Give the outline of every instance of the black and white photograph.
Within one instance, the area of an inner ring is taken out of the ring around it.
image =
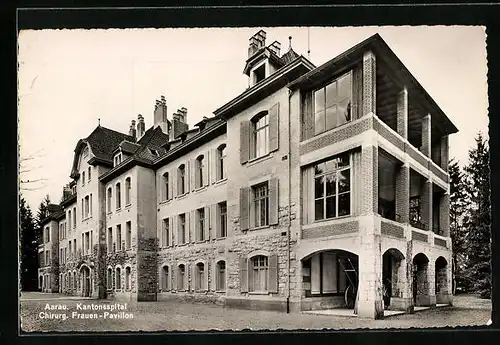
[[[305,26],[269,27],[251,27],[19,30],[18,37],[19,236],[19,311],[21,333],[249,330],[396,329],[490,325],[491,321],[491,215],[486,26]]]

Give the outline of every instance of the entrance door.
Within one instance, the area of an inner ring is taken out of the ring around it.
[[[85,297],[90,297],[90,273],[89,268],[86,267],[82,267],[81,273],[82,275],[82,296]]]

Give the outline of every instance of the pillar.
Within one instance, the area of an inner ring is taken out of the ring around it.
[[[421,151],[425,156],[430,158],[431,154],[431,115],[429,114],[422,118],[421,126],[422,136],[421,134],[422,140],[422,144],[420,149]]]
[[[362,197],[361,204],[361,214],[370,214],[372,215],[378,213],[378,147],[375,142],[368,141],[362,144],[361,159],[361,167],[360,171],[362,175],[361,182],[361,193]]]
[[[397,130],[398,134],[402,136],[405,140],[408,139],[408,95],[407,88],[406,87],[398,94],[397,103]]]
[[[409,209],[410,187],[410,169],[408,163],[406,163],[398,167],[400,168],[396,171],[395,198],[395,203],[396,221],[403,223],[409,223]]]
[[[450,197],[449,193],[445,193],[441,196],[440,200],[439,209],[440,209],[439,216],[439,228],[441,229],[442,233],[443,236],[448,237],[450,236]]]
[[[432,185],[432,181],[428,179],[423,183],[421,191],[421,212],[422,222],[425,226],[424,230],[432,231],[432,198],[433,190]]]
[[[370,51],[364,53],[363,60],[363,116],[371,113],[376,114],[376,62],[375,55]]]
[[[446,135],[441,138],[441,143],[440,147],[441,151],[440,150],[441,158],[441,167],[444,171],[448,172],[449,149],[449,144],[448,135]]]

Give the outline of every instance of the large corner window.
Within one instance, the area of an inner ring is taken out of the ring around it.
[[[252,136],[251,140],[252,144],[251,149],[251,158],[257,158],[265,155],[269,153],[269,117],[267,112],[264,112],[262,115],[258,116],[252,120]]]
[[[313,92],[314,98],[314,113],[315,123],[314,130],[315,134],[319,134],[323,132],[339,126],[347,122],[351,121],[352,80],[351,72],[349,72],[324,87],[323,87]]]
[[[318,164],[314,166],[314,212],[316,221],[321,220],[345,216],[350,214],[350,167],[349,154],[345,153],[327,161]]]

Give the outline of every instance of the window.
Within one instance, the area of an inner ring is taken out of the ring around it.
[[[204,179],[205,160],[203,155],[201,155],[196,158],[196,171],[195,182],[196,188],[203,187],[205,182]]]
[[[252,284],[250,287],[250,291],[259,291],[259,292],[268,290],[268,256],[259,255],[252,258],[252,272],[250,272],[252,280]]]
[[[178,182],[177,189],[178,187],[177,194],[178,195],[183,195],[186,191],[186,186],[185,165],[183,164],[178,167]]]
[[[204,264],[200,262],[196,266],[195,288],[195,290],[199,291],[205,289],[205,269]]]
[[[131,221],[127,221],[126,224],[126,250],[131,249]]]
[[[90,234],[91,233],[87,232],[85,234],[85,253],[87,254],[89,253],[90,243]]]
[[[125,181],[125,203],[126,205],[130,205],[131,203],[130,195],[131,193],[131,179],[129,176]]]
[[[107,203],[108,213],[110,213],[112,209],[111,202],[112,204],[112,189],[113,188],[109,187],[107,193]]]
[[[90,209],[90,203],[89,196],[86,196],[84,200],[84,218],[88,218],[89,217]]]
[[[108,228],[108,242],[107,244],[108,252],[112,252],[113,247],[113,243],[112,228]]]
[[[421,202],[420,196],[416,196],[410,197],[409,204],[409,208],[410,224],[415,227],[422,229],[424,228],[422,221],[420,204]]]
[[[92,194],[90,194],[90,198],[89,201],[90,199],[89,206],[89,216],[92,216]]]
[[[178,232],[178,243],[181,244],[187,243],[186,242],[186,215],[184,214],[180,214],[178,217],[178,227],[179,225]]]
[[[225,167],[226,157],[226,145],[224,144],[217,149],[217,154],[218,158],[217,165],[217,180],[221,180],[225,178],[226,178],[226,170],[225,172],[226,166]]]
[[[76,228],[76,207],[74,207],[73,210],[73,228]]]
[[[116,280],[115,284],[116,290],[121,290],[121,268],[119,267],[116,268],[116,273],[115,280]]]
[[[83,150],[82,154],[84,158],[88,157],[88,153],[89,153],[88,147],[84,147]]]
[[[224,291],[226,290],[225,286],[226,276],[226,268],[225,261],[218,261],[216,265],[216,291]]]
[[[88,181],[92,180],[91,179],[91,168],[89,165],[88,170]]]
[[[265,64],[264,64],[257,68],[253,71],[253,75],[254,85],[265,79]]]
[[[183,264],[178,265],[177,290],[181,291],[185,290],[185,265]]]
[[[269,201],[268,186],[266,182],[265,184],[261,184],[254,187],[253,188],[254,202],[255,220],[254,218],[255,227],[267,226],[269,223]]]
[[[314,92],[314,101],[315,135],[339,126],[351,120],[351,95],[352,91],[351,82],[351,73],[349,72],[331,83]]]
[[[130,291],[131,289],[131,281],[130,277],[131,273],[131,269],[130,267],[126,267],[125,272],[125,287],[126,291]]]
[[[222,202],[218,204],[219,212],[219,234],[218,232],[219,237],[226,237],[227,235],[227,206],[226,202]]]
[[[81,200],[81,216],[82,220],[85,219],[85,200],[83,197]]]
[[[71,210],[69,210],[68,213],[68,221],[69,227],[71,230],[71,223],[72,219],[71,214]]]
[[[121,152],[117,154],[114,157],[114,166],[115,166],[119,165],[122,161],[122,156]]]
[[[252,143],[251,158],[255,158],[260,157],[266,155],[269,151],[269,119],[268,114],[266,111],[264,114],[252,121],[253,131],[252,139]]]
[[[122,184],[118,183],[116,185],[116,210],[119,210],[121,207],[121,185]]]
[[[110,268],[108,268],[107,273],[107,288],[108,290],[112,290],[112,287],[113,283],[112,285],[113,278],[112,269]]]
[[[122,246],[121,239],[122,238],[121,233],[121,224],[118,224],[116,228],[116,243],[117,251],[121,251],[122,250]]]
[[[169,219],[167,218],[165,219],[163,219],[162,238],[162,245],[165,247],[170,245],[170,228]]]
[[[167,266],[163,266],[162,271],[162,280],[161,278],[162,284],[162,291],[169,291],[170,289],[170,281],[169,267]]]
[[[82,186],[86,185],[85,184],[85,171],[83,171],[82,174]]]
[[[197,217],[196,236],[196,240],[199,241],[203,241],[205,240],[204,236],[205,224],[205,212],[204,208],[199,208],[201,209],[197,209]]]
[[[316,221],[325,219],[329,219],[350,214],[350,171],[349,154],[346,153],[325,162],[318,164],[314,168],[314,212]]]
[[[157,157],[159,156],[159,154],[157,150],[155,149],[148,148],[150,149],[148,150],[152,153],[151,154]]]
[[[167,172],[165,172],[162,177],[163,179],[163,185],[162,196],[162,200],[165,201],[169,199],[170,198],[169,191],[169,173]]]

